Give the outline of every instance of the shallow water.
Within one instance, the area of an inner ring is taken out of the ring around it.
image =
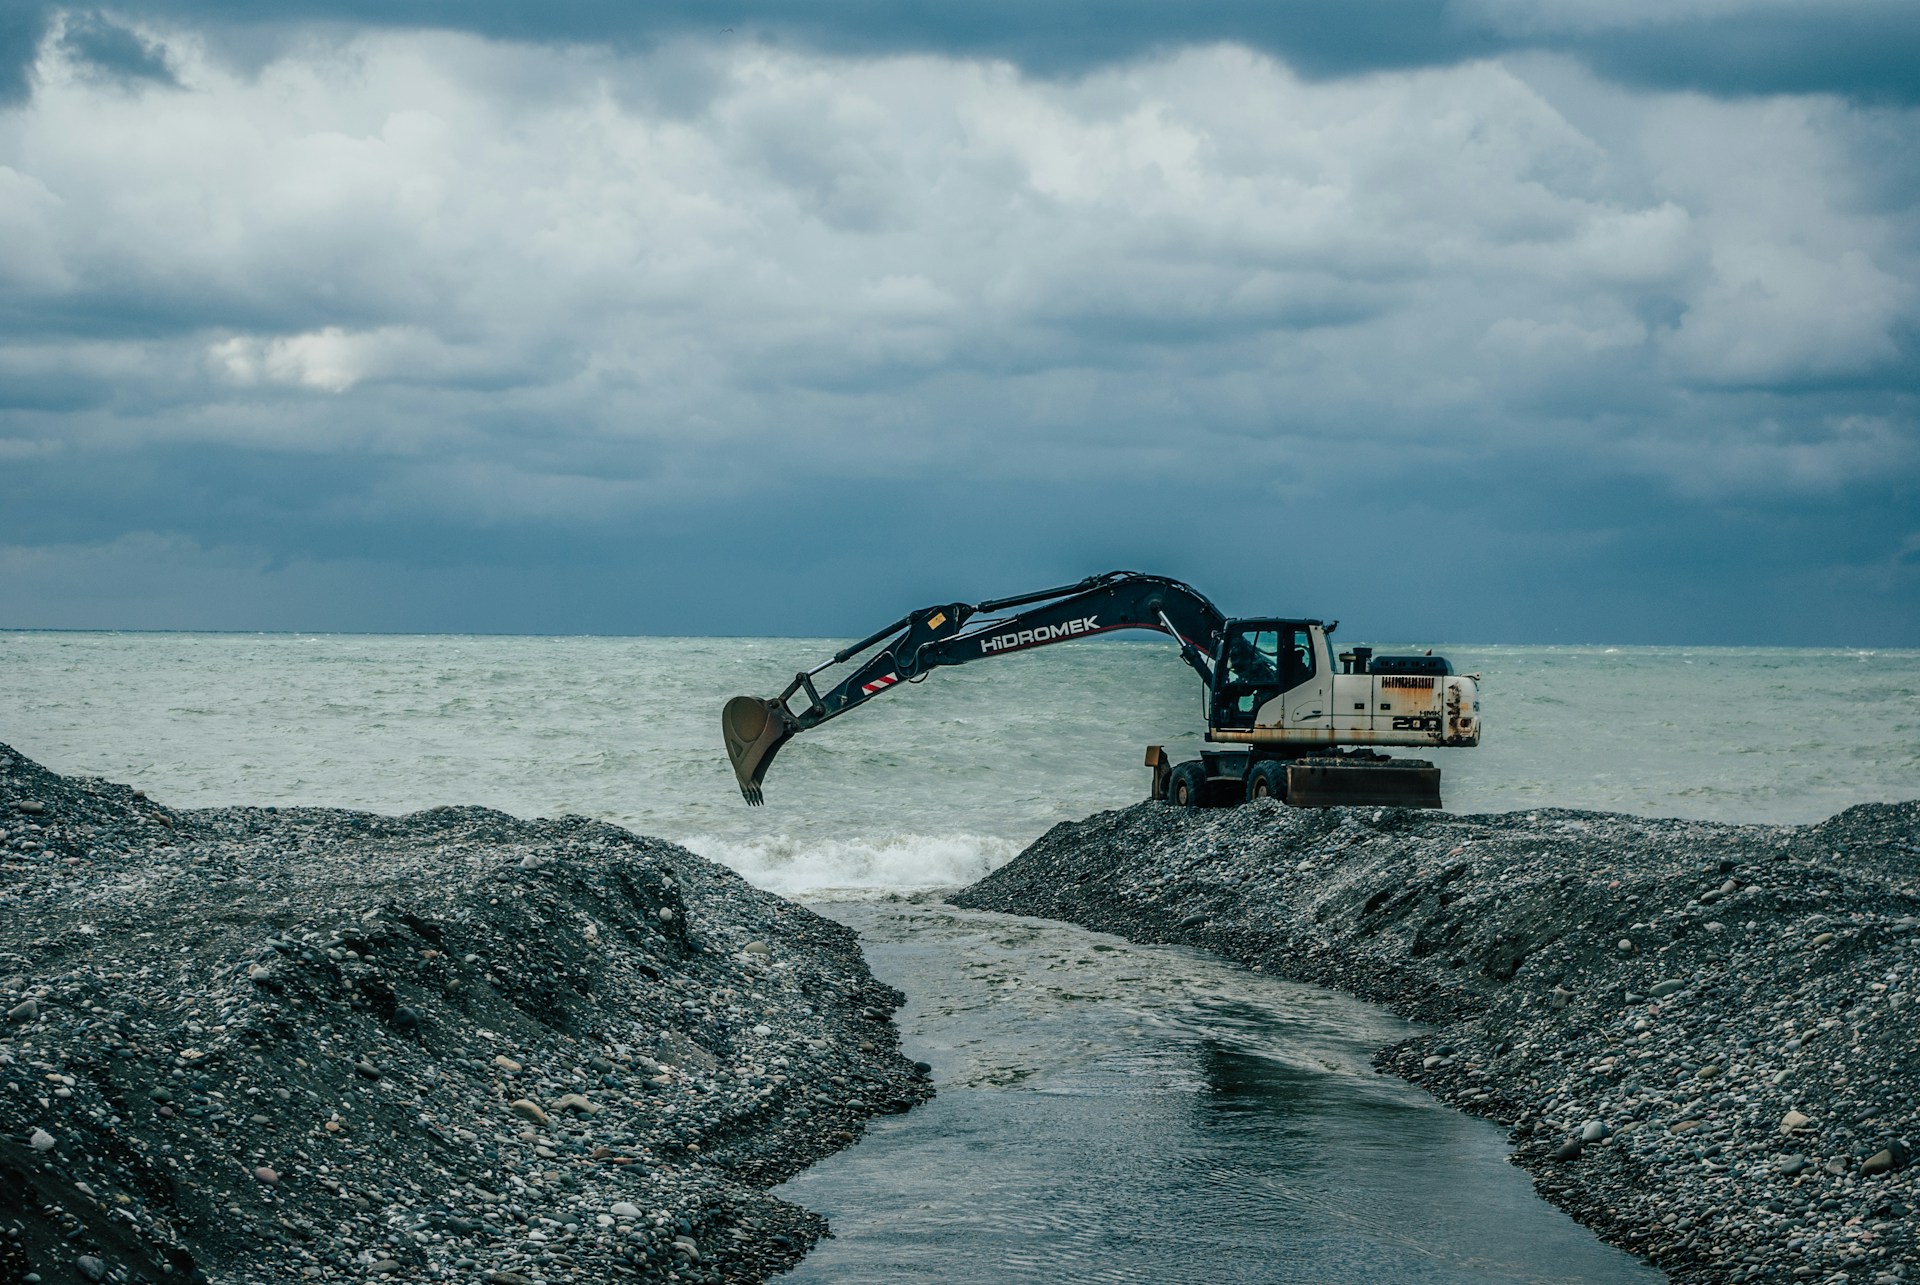
[[[1526,1175],[1503,1162],[1508,1149],[1500,1132],[1370,1068],[1371,1051],[1416,1029],[1341,994],[1266,978],[1194,951],[1144,946],[1047,922],[896,900],[815,906],[858,929],[874,972],[910,996],[898,1019],[909,1055],[933,1064],[939,1096],[907,1116],[879,1118],[860,1144],[809,1169],[777,1193],[828,1215],[836,1233],[785,1279],[800,1282],[1126,1282],[1160,1280],[1343,1282],[1659,1282],[1661,1273],[1612,1248],[1533,1196]]]

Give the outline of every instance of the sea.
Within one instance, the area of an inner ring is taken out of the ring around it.
[[[1203,722],[1200,685],[1166,645],[1083,641],[930,675],[792,741],[772,766],[762,809],[743,804],[720,741],[719,709],[734,694],[769,695],[842,644],[818,639],[268,635],[0,632],[0,740],[52,769],[136,784],[169,805],[325,805],[393,813],[474,802],[524,816],[586,814],[674,840],[856,929],[872,970],[907,997],[896,1018],[906,1055],[931,1064],[937,1097],[909,1114],[873,1120],[862,1140],[800,1173],[777,1193],[828,1215],[834,1230],[790,1276],[797,1284],[1204,1281],[1464,1285],[1495,1281],[1646,1285],[1664,1278],[1537,1199],[1494,1124],[1457,1113],[1371,1065],[1371,1053],[1417,1028],[1339,992],[1281,982],[1194,950],[1141,945],[1048,921],[954,909],[939,894],[1003,864],[1050,826],[1144,798],[1147,744],[1192,757]],[[1570,808],[1744,822],[1814,822],[1852,804],[1920,797],[1920,651],[1450,645],[1436,649],[1481,679],[1483,745],[1435,752],[1447,808],[1464,813]]]
[[[744,807],[720,740],[719,709],[734,694],[775,695],[797,671],[828,658],[844,639],[411,636],[0,631],[0,740],[54,769],[137,784],[174,807],[235,804],[324,805],[397,813],[448,803],[478,803],[523,816],[579,813],[678,841],[782,894],[964,885],[1004,862],[1053,824],[1140,801],[1148,790],[1144,747],[1160,743],[1177,759],[1197,754],[1203,721],[1199,680],[1158,640],[1074,642],[930,674],[788,743],[768,773],[764,808]],[[1446,808],[1465,813],[1560,807],[1741,822],[1814,822],[1854,803],[1920,797],[1920,650],[1471,645],[1434,648],[1480,679],[1484,738],[1479,748],[1418,752],[1441,766]]]

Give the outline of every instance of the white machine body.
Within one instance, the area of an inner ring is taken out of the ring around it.
[[[1324,625],[1307,622],[1292,630],[1279,630],[1279,645],[1295,647],[1291,662],[1279,671],[1296,675],[1306,670],[1306,678],[1272,695],[1256,690],[1249,727],[1212,727],[1208,741],[1259,745],[1469,747],[1480,744],[1478,676],[1453,674],[1442,661],[1430,667],[1437,672],[1353,672],[1356,660],[1364,670],[1370,657],[1363,648],[1342,657],[1347,672],[1337,672]],[[1412,658],[1381,658],[1380,665],[1391,668],[1391,660]],[[1265,633],[1254,639],[1264,645]]]

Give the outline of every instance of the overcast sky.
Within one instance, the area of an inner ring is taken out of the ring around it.
[[[1909,0],[1514,0],[921,5],[869,0],[724,5],[293,0],[265,22],[238,0],[161,0],[126,9],[43,9],[15,0],[0,15],[0,626],[860,635],[914,604],[997,596],[1122,565],[1186,577],[1232,612],[1343,617],[1346,638],[1920,646],[1920,7]]]

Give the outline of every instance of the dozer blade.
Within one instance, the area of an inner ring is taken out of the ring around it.
[[[1425,760],[1386,759],[1373,761],[1348,759],[1308,759],[1291,764],[1287,770],[1287,802],[1298,807],[1385,806],[1424,808],[1441,808],[1440,770]]]
[[[761,785],[769,765],[780,747],[799,730],[783,702],[739,695],[728,701],[722,712],[723,738],[744,798],[750,806],[763,805]]]

